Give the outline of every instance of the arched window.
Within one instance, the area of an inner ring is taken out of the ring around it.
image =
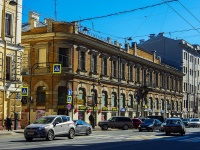
[[[111,101],[111,107],[117,107],[117,94],[114,92],[112,92]]]
[[[59,86],[58,89],[58,104],[65,104],[66,102],[67,90],[66,86]]]
[[[176,101],[176,111],[178,111],[178,101]]]
[[[102,102],[101,103],[102,107],[108,107],[108,99],[107,92],[106,91],[102,91]]]
[[[85,105],[86,101],[86,93],[84,88],[79,88],[79,94],[78,98],[79,100],[83,100],[83,105]]]
[[[37,89],[37,100],[36,98],[37,102],[37,105],[45,105],[46,99],[46,93],[45,95],[46,91],[46,87],[43,86],[39,86]]]
[[[95,106],[98,102],[97,101],[97,90],[96,89],[92,89],[91,91],[92,95],[92,98],[94,98],[93,101]]]
[[[129,94],[128,101],[128,106],[129,108],[133,108],[133,95],[131,94]]]
[[[125,95],[126,94],[122,93],[120,99],[120,108],[125,108]]]
[[[153,107],[153,101],[151,96],[149,99],[149,105],[148,103],[149,107],[148,105],[149,109],[151,109],[152,111]]]
[[[156,98],[155,101],[155,109],[158,110],[158,98]]]
[[[171,100],[171,110],[174,110],[174,102],[175,101]]]

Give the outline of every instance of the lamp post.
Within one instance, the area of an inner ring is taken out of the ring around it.
[[[94,78],[93,81],[93,90],[92,103],[93,111],[92,109],[93,119],[94,117],[94,113],[95,99],[95,89]],[[94,130],[95,128],[95,118],[92,123],[92,126]]]
[[[4,107],[5,103],[5,99],[6,85],[6,57],[7,43],[5,39],[5,25],[6,9],[5,11],[6,5],[6,0],[3,0],[2,18],[2,22],[1,37],[3,42],[4,48],[3,63],[2,75],[3,79],[3,102],[2,107],[3,105],[2,116],[2,124],[4,124],[4,115],[5,107],[4,109],[5,105]],[[9,5],[16,6],[17,4],[18,3],[12,0],[10,2],[9,0]]]

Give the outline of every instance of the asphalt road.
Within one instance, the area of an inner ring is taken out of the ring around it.
[[[162,132],[137,132],[139,131],[134,129],[132,130],[118,130],[98,131],[94,131],[92,135],[87,136],[83,135],[78,135],[73,139],[69,139],[66,137],[57,137],[52,141],[47,141],[44,139],[34,139],[31,143],[24,140],[23,134],[5,135],[0,137],[0,150],[23,150],[21,149],[37,150],[78,150],[126,150],[130,149],[151,150],[200,150],[200,128],[187,128],[187,133],[183,137],[178,134],[167,136]]]

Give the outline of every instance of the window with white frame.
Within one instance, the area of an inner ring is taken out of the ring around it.
[[[6,12],[5,21],[5,35],[10,36],[12,35],[12,15],[7,13]]]
[[[12,72],[12,67],[11,69],[12,63],[12,57],[6,56],[6,80],[11,80]]]

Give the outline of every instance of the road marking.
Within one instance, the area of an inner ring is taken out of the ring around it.
[[[190,136],[183,136],[179,137],[171,137],[170,139],[170,137],[164,140],[168,141],[175,140],[176,140],[188,138]]]

